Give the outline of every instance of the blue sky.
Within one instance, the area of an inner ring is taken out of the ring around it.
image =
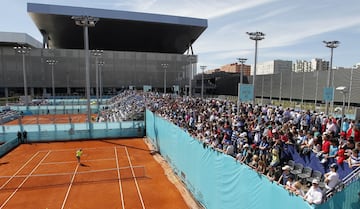
[[[42,40],[39,32],[27,12],[26,2],[108,9],[174,15],[208,19],[208,27],[205,31],[193,45],[194,53],[198,55],[198,65],[205,65],[209,69],[213,69],[229,63],[234,63],[238,57],[248,58],[247,64],[253,64],[255,42],[250,40],[246,32],[260,31],[266,34],[265,39],[258,43],[258,63],[278,59],[294,61],[298,59],[308,60],[315,58],[330,59],[330,49],[326,48],[322,42],[324,40],[329,41],[336,40],[341,42],[340,46],[334,50],[333,66],[350,67],[360,62],[360,0],[354,0],[221,0],[99,0],[60,0],[1,0],[0,15],[0,31],[26,33],[38,40]]]

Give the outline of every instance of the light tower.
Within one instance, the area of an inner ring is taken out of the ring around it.
[[[240,110],[240,88],[243,83],[243,68],[245,61],[246,63],[247,58],[237,58],[238,62],[241,63],[240,72],[240,85],[238,85],[238,92],[237,107],[237,112],[239,116]]]
[[[246,34],[248,34],[250,39],[255,41],[255,55],[254,64],[253,81],[253,105],[255,105],[256,94],[255,91],[256,72],[257,64],[257,55],[258,41],[263,40],[265,38],[265,34],[262,32],[246,32]]]
[[[205,70],[207,66],[200,66],[200,68],[202,71],[202,76],[201,91],[201,97],[203,100],[204,90],[204,70]]]
[[[54,74],[54,66],[57,62],[57,60],[51,59],[45,61],[51,66],[51,70],[52,84],[52,89],[53,101],[53,105],[56,105],[55,94],[55,89]]]
[[[332,68],[333,54],[333,49],[338,47],[340,43],[339,41],[324,41],[322,42],[326,45],[325,46],[331,49],[331,54],[330,63],[329,67],[328,72],[327,87],[329,88],[333,86],[332,82],[331,81]],[[329,113],[329,103],[327,100],[326,104],[326,108],[325,113],[327,116]]]
[[[25,102],[26,110],[28,110],[28,91],[27,86],[26,69],[26,64],[25,55],[29,53],[31,49],[30,47],[22,46],[17,46],[15,47],[14,48],[15,52],[22,55],[22,62],[23,80],[24,88]]]
[[[88,123],[91,124],[91,116],[90,97],[90,75],[89,68],[90,64],[89,62],[90,58],[89,51],[88,30],[88,27],[95,27],[95,25],[99,20],[99,18],[88,16],[73,16],[72,19],[74,19],[76,25],[83,27],[84,33],[84,44],[85,58],[86,84],[86,88],[87,108],[87,119]],[[90,130],[91,129],[90,125],[89,126]]]

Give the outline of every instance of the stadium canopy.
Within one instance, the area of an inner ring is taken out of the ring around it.
[[[71,17],[80,16],[86,16],[100,18],[94,27],[89,27],[89,49],[97,49],[119,51],[128,51],[149,52],[170,53],[183,54],[203,32],[207,27],[207,19],[202,19],[174,16],[144,13],[87,8],[31,3],[27,3],[27,9],[29,14],[42,34],[47,43],[49,48],[72,49],[84,49],[84,35],[83,28],[75,24],[75,20]]]

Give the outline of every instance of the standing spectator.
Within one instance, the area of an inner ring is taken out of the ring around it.
[[[22,133],[19,131],[18,130],[17,135],[18,143],[21,144],[22,142]]]
[[[316,179],[315,178],[312,182],[312,185],[306,194],[305,193],[304,199],[310,204],[321,204],[323,196],[322,190],[320,189],[319,185],[319,181]]]
[[[22,134],[23,136],[23,142],[26,143],[27,143],[27,132],[25,129]]]

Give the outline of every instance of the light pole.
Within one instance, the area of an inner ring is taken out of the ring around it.
[[[99,112],[99,72],[98,57],[102,56],[103,52],[103,50],[93,50],[91,51],[93,56],[95,56],[95,65],[96,69],[95,71],[96,77],[95,75],[96,83],[96,94],[97,108]]]
[[[240,72],[240,85],[238,85],[238,92],[237,107],[237,113],[239,116],[240,112],[240,90],[241,86],[243,83],[243,68],[245,61],[246,63],[247,58],[237,58],[238,62],[241,63]]]
[[[26,110],[28,110],[28,94],[27,83],[26,72],[25,55],[29,53],[31,49],[30,47],[22,46],[16,46],[18,47],[14,47],[15,52],[16,52],[22,55],[22,61],[23,79],[24,88],[25,100]]]
[[[193,71],[193,67],[192,62],[194,61],[194,57],[191,55],[190,54],[188,58],[189,60],[189,97],[193,96],[192,95],[192,81]]]
[[[243,84],[243,71],[244,63],[246,62],[247,58],[237,58],[238,62],[241,63],[240,74],[240,84]]]
[[[102,98],[103,88],[102,73],[102,67],[105,63],[104,61],[100,61],[98,62],[99,72],[99,90],[100,104],[102,104]]]
[[[55,105],[55,91],[54,76],[54,66],[57,62],[56,60],[50,59],[45,61],[50,65],[51,65],[51,69],[52,85],[52,89],[53,101],[53,105]]]
[[[200,68],[202,71],[202,76],[201,91],[201,97],[203,100],[204,90],[204,70],[205,70],[207,66],[200,66]]]
[[[90,66],[89,59],[89,50],[88,31],[88,27],[95,27],[95,25],[99,19],[99,18],[92,17],[88,16],[74,16],[71,18],[75,20],[75,24],[79,26],[82,26],[84,30],[84,41],[85,61],[86,81],[86,87],[87,107],[87,119],[89,124],[91,124],[91,116],[90,97],[90,79],[89,64]],[[91,129],[90,125],[89,128]]]
[[[329,88],[333,86],[333,84],[331,82],[332,65],[333,57],[333,49],[338,47],[340,43],[339,41],[324,41],[322,42],[326,45],[325,46],[331,49],[331,53],[330,64],[328,69],[328,73],[327,86]],[[326,101],[326,107],[325,114],[328,115],[329,111],[329,101]]]
[[[256,94],[255,91],[256,72],[257,64],[257,42],[264,39],[265,38],[265,34],[262,32],[246,32],[246,34],[248,34],[250,39],[255,41],[255,55],[254,64],[253,81],[253,94],[254,92],[253,99],[253,105],[255,105]]]
[[[167,72],[168,64],[163,63],[163,64],[160,65],[163,67],[164,71],[164,94],[166,94],[166,89],[167,83],[166,85],[167,76],[166,78],[167,74],[166,76]]]
[[[339,91],[343,94],[343,101],[341,115],[342,113],[341,118],[341,132],[343,128],[344,117],[345,113],[345,109],[346,93],[348,92],[348,88],[345,86],[340,86],[335,89]]]

